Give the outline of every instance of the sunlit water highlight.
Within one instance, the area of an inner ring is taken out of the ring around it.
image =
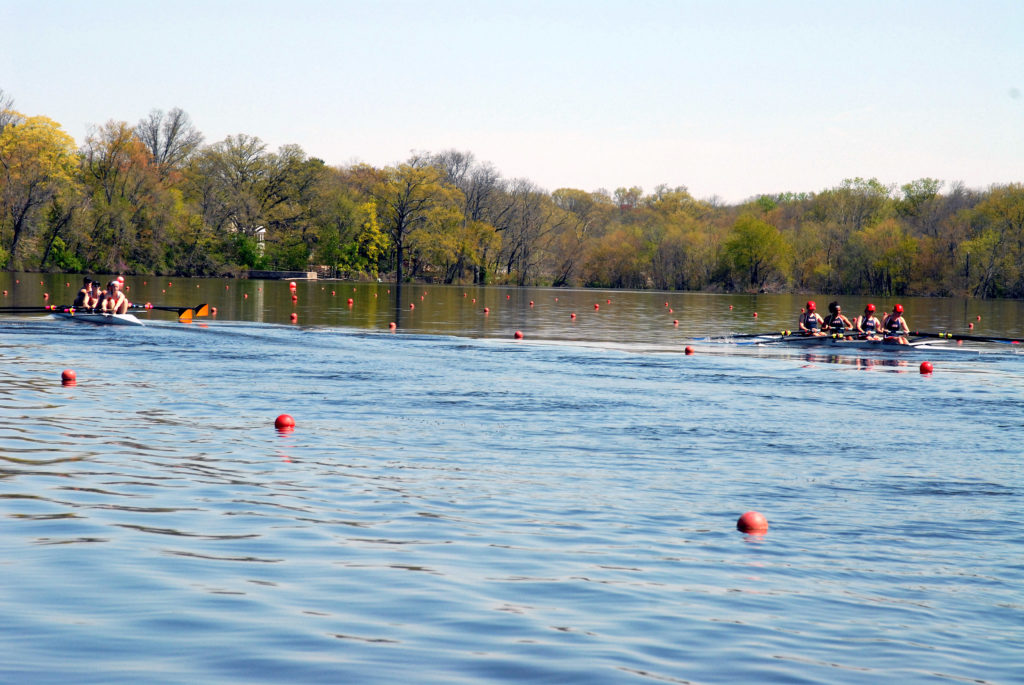
[[[706,343],[685,357],[678,343],[709,332],[783,326],[794,303],[761,299],[761,325],[728,320],[727,298],[686,305],[689,322],[677,329],[658,308],[679,294],[611,293],[524,291],[518,304],[502,290],[476,289],[478,300],[490,298],[491,318],[458,336],[448,329],[480,316],[479,306],[436,327],[406,315],[397,334],[385,330],[397,311],[391,302],[369,322],[287,326],[287,300],[261,324],[222,314],[241,304],[222,296],[218,318],[188,326],[155,314],[144,328],[106,328],[33,316],[0,318],[0,596],[3,682],[375,682],[386,683],[581,682],[1019,682],[1024,638],[1022,454],[1024,367],[1013,346],[987,346],[984,353],[936,352],[934,375],[918,374],[918,358],[893,353],[844,356]],[[574,330],[560,311],[531,327],[541,297],[602,305]],[[764,537],[740,534],[734,521],[749,508],[764,512],[772,527]],[[414,311],[431,320],[459,307],[460,289],[432,310],[431,289]],[[278,434],[272,423],[280,412],[296,417],[296,431]],[[61,386],[62,368],[77,370],[77,386]]]

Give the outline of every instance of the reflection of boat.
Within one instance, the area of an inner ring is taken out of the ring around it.
[[[69,311],[54,311],[51,316],[59,318],[101,325],[120,325],[141,326],[144,324],[138,318],[131,314],[109,314],[89,312]]]

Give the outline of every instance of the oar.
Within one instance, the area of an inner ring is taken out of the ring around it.
[[[173,311],[180,314],[189,309],[193,311],[196,316],[207,316],[209,312],[209,307],[206,303],[192,307],[182,307],[160,306],[148,303],[144,304],[133,304],[129,305],[129,309],[145,309],[150,310]]]
[[[908,335],[918,337],[959,340],[1013,344],[1022,344],[1023,338],[1009,338],[988,336],[966,335],[943,332],[933,333],[935,332],[911,331]]]

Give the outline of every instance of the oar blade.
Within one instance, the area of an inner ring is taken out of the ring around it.
[[[205,303],[194,308],[194,316],[204,317],[209,315],[209,305]]]
[[[193,318],[194,309],[188,308],[179,313],[178,320],[183,323],[192,323]]]

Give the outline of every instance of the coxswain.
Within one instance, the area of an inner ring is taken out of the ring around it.
[[[117,280],[113,280],[108,283],[106,294],[104,296],[101,305],[101,310],[103,313],[116,314],[127,314],[128,302],[124,294],[120,292],[120,286]]]
[[[882,323],[883,341],[892,344],[908,344],[909,326],[903,316],[903,306],[900,304],[896,304],[891,312],[887,314]]]
[[[866,340],[878,341],[882,339],[880,334],[881,328],[881,324],[875,315],[876,308],[874,304],[870,303],[865,307],[864,313],[855,320],[855,327],[858,333],[863,335]]]
[[[837,301],[833,301],[828,305],[830,313],[830,315],[824,319],[823,326],[829,332],[833,334],[843,335],[848,330],[853,328],[852,323],[841,312],[841,307]]]
[[[826,334],[821,329],[824,323],[822,317],[815,312],[816,304],[813,300],[806,303],[806,310],[801,315],[798,322],[799,329],[802,335],[822,336]]]

